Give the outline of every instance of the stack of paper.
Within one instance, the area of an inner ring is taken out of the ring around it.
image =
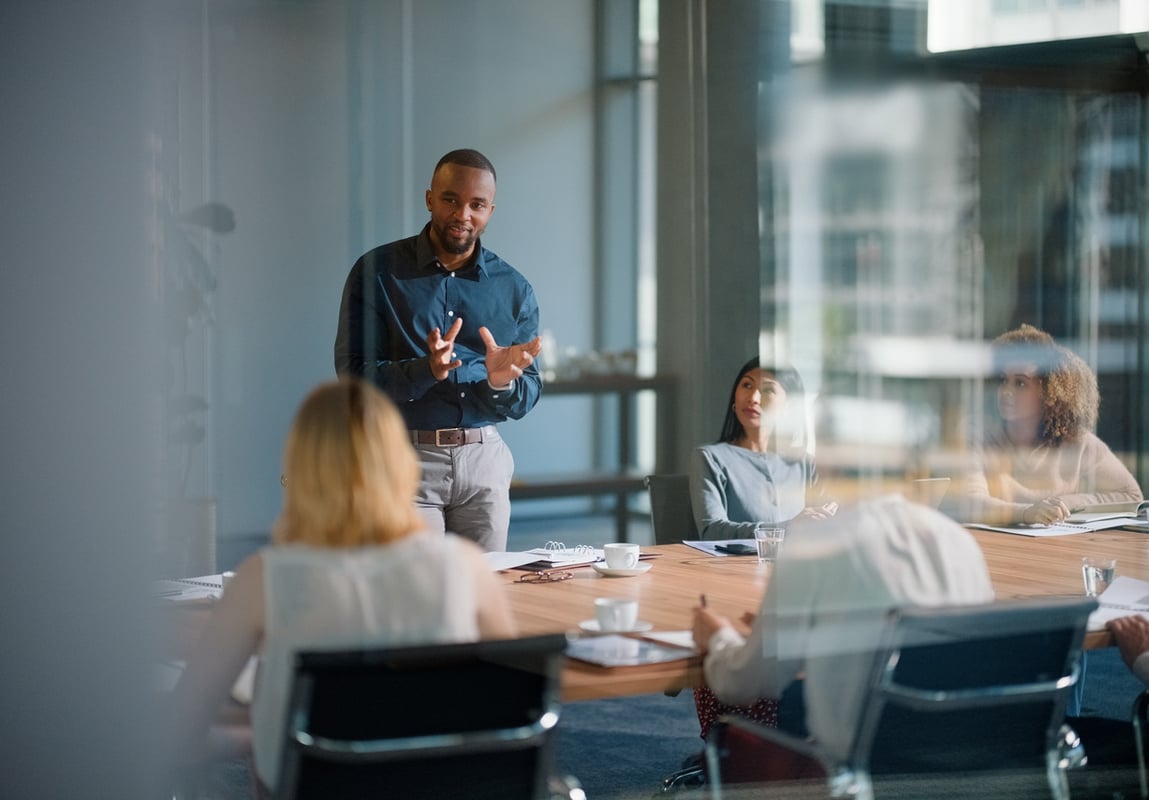
[[[1145,512],[1149,506],[1149,502],[1124,502],[1092,505],[1073,510],[1067,521],[1073,523],[1088,523],[1103,520],[1145,520]]]
[[[1149,615],[1149,582],[1126,576],[1118,576],[1098,598],[1099,607],[1090,617],[1088,630],[1101,630],[1109,620],[1134,614]]]

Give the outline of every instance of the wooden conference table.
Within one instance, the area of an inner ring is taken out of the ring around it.
[[[521,633],[579,632],[579,623],[594,618],[594,598],[603,596],[636,598],[639,602],[639,619],[653,623],[653,633],[688,629],[701,592],[706,594],[709,608],[735,620],[746,610],[757,610],[770,570],[752,557],[714,557],[682,544],[644,547],[643,552],[658,553],[650,570],[643,575],[621,578],[603,577],[590,567],[574,569],[571,580],[545,583],[518,583],[518,570],[501,573]],[[1115,529],[1067,536],[1038,538],[979,530],[971,530],[982,549],[998,599],[1075,595],[1083,594],[1080,560],[1084,554],[1103,555],[1117,558],[1117,573],[1149,581],[1149,535]],[[654,693],[691,687],[701,681],[699,658],[658,664],[608,669],[569,659],[562,675],[563,701],[571,701]],[[1111,646],[1111,637],[1104,631],[1087,633],[1087,648]]]

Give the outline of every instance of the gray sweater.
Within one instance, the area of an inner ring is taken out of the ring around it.
[[[718,443],[699,447],[694,451],[690,479],[692,507],[696,526],[701,538],[711,540],[753,538],[755,523],[760,522],[783,524],[797,516],[807,505],[807,492],[816,482],[816,469],[812,457],[786,458],[776,453],[760,453],[729,443]]]

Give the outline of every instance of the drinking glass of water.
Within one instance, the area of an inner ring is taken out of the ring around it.
[[[785,528],[775,527],[762,523],[757,523],[755,530],[755,538],[759,563],[773,563],[777,556],[778,551],[785,537]]]
[[[1086,596],[1096,597],[1105,591],[1114,579],[1116,566],[1116,559],[1104,557],[1088,556],[1082,558],[1082,573]]]

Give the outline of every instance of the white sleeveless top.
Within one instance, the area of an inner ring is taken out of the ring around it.
[[[256,677],[252,706],[253,748],[256,772],[269,789],[276,787],[291,681],[291,659],[295,651],[478,640],[479,636],[473,573],[462,538],[423,531],[386,546],[355,549],[314,548],[296,545],[271,547],[262,551],[265,592],[265,640]]]

